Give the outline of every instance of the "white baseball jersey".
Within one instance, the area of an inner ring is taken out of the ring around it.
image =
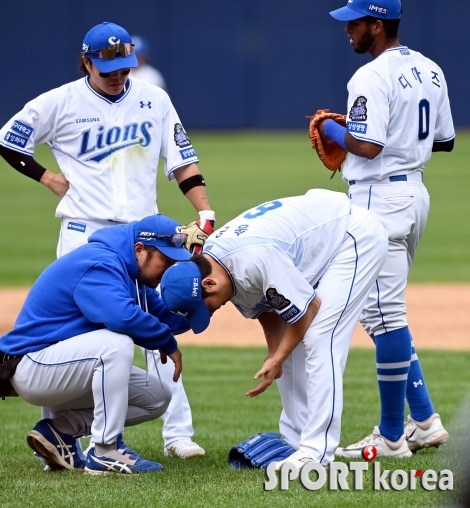
[[[357,139],[370,142],[384,147],[381,153],[372,161],[349,153],[343,168],[343,180],[381,179],[395,175],[405,175],[417,171],[423,171],[424,165],[430,158],[434,141],[448,141],[455,137],[446,83],[442,70],[432,61],[421,54],[402,46],[386,50],[375,59],[358,70],[348,84],[348,106],[347,129]]]
[[[73,218],[110,220],[127,223],[158,212],[156,201],[156,175],[159,158],[163,158],[165,175],[171,180],[174,170],[199,160],[167,94],[162,89],[131,77],[121,98],[113,102],[95,92],[85,77],[43,94],[30,102],[0,130],[0,143],[5,147],[33,156],[35,146],[44,142],[50,146],[61,170],[70,184],[70,189],[58,205],[55,215]]]
[[[326,269],[343,242],[350,219],[350,202],[345,194],[315,188],[303,196],[285,198],[265,203],[242,214],[211,235],[204,245],[204,253],[209,255],[225,267],[232,281],[234,292],[232,301],[246,318],[255,318],[264,312],[276,311],[287,323],[295,323],[304,315],[309,304],[315,296],[314,286]]]

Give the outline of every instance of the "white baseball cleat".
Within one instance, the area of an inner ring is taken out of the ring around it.
[[[405,426],[405,434],[409,449],[414,453],[424,448],[434,447],[438,448],[440,445],[444,445],[448,442],[449,434],[443,426],[439,414],[435,413],[423,422],[419,422],[412,419],[410,415]]]
[[[275,462],[275,471],[280,471],[281,467],[286,463],[293,464],[300,471],[307,463],[312,462],[318,462],[311,458],[307,453],[302,450],[297,450],[296,452],[281,461]]]
[[[347,458],[355,458],[362,457],[363,449],[367,446],[374,446],[377,451],[377,457],[387,457],[404,458],[411,457],[412,453],[409,448],[404,433],[398,441],[394,442],[387,439],[381,435],[379,427],[377,425],[372,433],[359,442],[344,448],[338,448],[335,453],[336,456]]]
[[[181,438],[171,443],[164,447],[164,456],[169,457],[179,457],[183,459],[191,458],[196,457],[201,457],[205,455],[205,450],[200,446],[189,438]]]

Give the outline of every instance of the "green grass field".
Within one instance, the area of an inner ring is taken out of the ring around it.
[[[308,136],[303,132],[235,132],[231,133],[194,133],[191,138],[201,161],[200,168],[206,179],[212,207],[217,212],[217,225],[220,226],[243,211],[262,202],[285,196],[303,194],[310,188],[321,187],[344,192],[348,189],[338,174],[330,181],[331,173],[322,166],[317,156],[310,148]],[[470,133],[461,132],[457,137],[455,150],[451,153],[435,153],[426,169],[425,180],[432,199],[430,218],[411,273],[411,281],[470,281],[470,229],[467,223],[470,210],[468,191],[470,184],[470,173],[467,166],[470,159]],[[1,158],[0,163],[0,229],[2,236],[0,259],[0,285],[30,285],[47,265],[54,260],[60,220],[53,218],[58,199],[44,187],[13,170]],[[160,170],[158,185],[158,202],[160,211],[184,223],[194,220],[196,216],[190,204],[182,195],[175,182],[168,182]],[[57,166],[47,146],[37,148],[36,158],[45,166],[54,170]]]
[[[266,493],[263,488],[264,474],[258,470],[233,470],[226,464],[229,447],[253,434],[262,431],[276,431],[280,408],[278,391],[274,386],[257,398],[249,399],[243,395],[254,383],[252,377],[261,364],[265,354],[264,349],[199,348],[187,347],[183,349],[185,362],[185,385],[192,407],[197,440],[208,451],[205,458],[187,460],[163,458],[160,420],[125,429],[126,442],[148,458],[162,462],[166,470],[160,473],[128,477],[113,475],[105,477],[90,477],[78,472],[44,473],[26,443],[25,437],[39,418],[39,410],[19,399],[8,399],[0,404],[0,487],[2,508],[33,506],[38,507],[114,507],[118,506],[135,507],[264,507],[308,506],[315,507],[431,507],[450,499],[451,495],[437,491],[426,492],[419,484],[416,491],[372,491],[370,472],[365,474],[364,491],[330,491],[325,487],[318,491],[305,491],[298,482],[292,482],[288,491],[274,490]],[[378,419],[378,397],[376,387],[374,354],[373,350],[352,350],[346,369],[342,443],[347,444],[363,437],[372,430]],[[452,417],[468,391],[470,353],[430,352],[421,353],[422,364],[429,374],[428,383],[434,402],[447,426],[452,428]],[[454,473],[456,486],[459,480],[454,455],[459,442],[454,432],[453,439],[446,447],[420,452],[410,459],[381,460],[381,469],[451,469]],[[140,350],[135,357],[142,366],[142,356]]]
[[[372,492],[370,472],[366,477],[364,492],[305,491],[298,482],[292,482],[289,490],[264,492],[264,474],[259,471],[235,471],[226,464],[227,452],[232,445],[259,431],[276,431],[281,405],[275,386],[253,400],[243,395],[253,384],[252,377],[261,365],[266,351],[259,349],[204,348],[184,347],[185,385],[191,403],[197,440],[207,451],[206,458],[189,461],[163,458],[160,420],[125,430],[126,441],[146,457],[163,463],[166,470],[162,473],[129,477],[119,475],[91,478],[77,472],[44,473],[25,442],[25,437],[39,418],[39,410],[19,399],[0,400],[0,502],[2,507],[155,507],[288,507],[292,506],[333,507],[428,507],[451,503],[453,496],[438,491],[426,492],[419,486],[416,491]],[[206,179],[212,206],[216,210],[218,226],[254,205],[280,197],[305,193],[309,188],[320,187],[345,192],[346,186],[337,174],[333,180],[310,149],[308,137],[302,132],[236,132],[232,133],[194,133],[191,138],[201,160],[200,168]],[[460,132],[452,154],[435,154],[426,169],[425,179],[432,201],[429,222],[411,273],[411,280],[423,282],[470,281],[470,229],[467,224],[470,206],[467,197],[470,179],[467,162],[470,158],[470,133]],[[0,286],[32,284],[40,272],[54,260],[60,220],[53,217],[57,199],[47,189],[17,173],[0,160],[0,229],[2,236],[0,255]],[[434,403],[452,437],[448,446],[437,450],[424,451],[405,461],[381,460],[382,469],[450,469],[454,471],[456,488],[460,480],[456,455],[468,430],[468,424],[456,421],[456,415],[470,387],[470,352],[422,351],[420,356]],[[347,444],[366,436],[378,422],[379,406],[373,350],[351,350],[346,372],[342,443]],[[158,186],[160,211],[184,223],[196,218],[191,206],[181,194],[175,182],[167,182],[160,170]],[[38,147],[37,159],[52,170],[57,168],[48,148]],[[139,352],[135,361],[143,365]]]

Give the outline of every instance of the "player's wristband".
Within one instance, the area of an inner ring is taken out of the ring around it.
[[[204,220],[214,221],[215,223],[215,212],[211,210],[201,210],[203,211],[199,211],[199,216],[201,221]]]
[[[345,142],[345,138],[347,131],[347,129],[331,119],[327,119],[324,124],[324,132],[327,137],[333,140],[346,150],[347,150]]]
[[[186,179],[179,183],[179,187],[183,194],[186,194],[188,191],[197,186],[206,186],[205,181],[202,175],[200,174],[196,174]]]

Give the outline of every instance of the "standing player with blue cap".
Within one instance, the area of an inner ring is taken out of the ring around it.
[[[81,69],[87,76],[45,93],[31,101],[0,130],[0,155],[19,172],[42,183],[61,198],[55,214],[62,219],[57,253],[59,257],[84,244],[92,233],[106,226],[124,224],[157,213],[156,177],[159,159],[163,159],[165,176],[177,181],[181,190],[199,213],[199,220],[190,224],[185,230],[188,235],[187,247],[198,251],[207,236],[213,229],[215,217],[208,200],[204,179],[197,166],[198,157],[167,94],[160,88],[129,76],[130,69],[138,66],[132,39],[123,27],[111,22],[104,22],[95,26],[85,35],[81,49]],[[165,417],[163,430],[165,453],[185,458],[204,455],[204,449],[192,441],[193,431],[191,410],[181,380],[172,384],[173,400]],[[62,172],[56,175],[33,159],[35,146],[44,143],[49,145]],[[172,370],[158,364],[163,376],[171,380]]]
[[[337,455],[350,458],[360,457],[365,446],[375,446],[379,456],[406,457],[423,448],[440,446],[448,441],[448,434],[432,404],[408,326],[404,296],[409,272],[419,241],[425,227],[429,210],[429,195],[423,183],[424,167],[434,151],[452,151],[455,136],[445,78],[439,66],[421,54],[399,44],[398,33],[402,9],[400,0],[349,0],[347,5],[330,13],[333,18],[347,23],[345,30],[356,54],[370,53],[372,61],[359,69],[348,83],[348,104],[347,129],[328,119],[319,126],[325,141],[335,141],[349,152],[343,168],[343,178],[349,185],[349,195],[352,203],[373,211],[381,220],[388,233],[389,247],[387,259],[369,297],[360,321],[376,345],[377,376],[381,401],[381,420],[371,434],[359,442],[337,450]],[[411,414],[404,430],[405,398],[408,402]]]

